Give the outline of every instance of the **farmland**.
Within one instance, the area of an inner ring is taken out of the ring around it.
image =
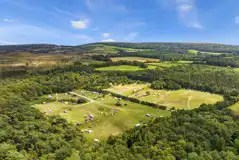
[[[140,85],[137,87],[135,87],[135,84],[133,85],[115,86],[107,90],[115,93],[120,94],[145,101],[150,102],[157,104],[162,105],[169,107],[174,107],[178,109],[191,109],[199,107],[202,103],[209,104],[213,104],[224,99],[223,98],[222,96],[199,91],[189,90],[182,89],[174,91],[166,90],[154,90],[150,88],[147,84],[145,85]]]
[[[60,102],[61,99],[73,98],[70,94],[63,94],[53,95],[53,99],[57,98],[57,101],[42,104],[38,104],[32,105],[36,108],[48,115],[60,115],[71,123],[75,124],[79,123],[82,130],[92,130],[92,133],[86,133],[85,135],[90,139],[105,139],[111,135],[116,135],[134,127],[137,123],[142,125],[148,121],[153,117],[165,116],[169,116],[170,112],[157,109],[147,106],[127,101],[121,100],[120,101],[121,106],[116,106],[116,104],[119,100],[109,95],[104,96],[98,93],[82,90],[77,90],[75,92],[91,99],[89,102],[82,104],[74,104],[66,102]],[[85,120],[88,115],[94,115],[94,120],[89,120],[86,124]],[[146,117],[145,114],[150,114],[150,117]],[[47,96],[42,96],[45,98]]]
[[[113,66],[98,68],[95,70],[104,71],[138,71],[148,69],[155,69],[156,67],[157,66],[153,66],[151,65],[147,67],[149,68],[141,68],[137,66],[123,65],[119,65],[121,66]]]

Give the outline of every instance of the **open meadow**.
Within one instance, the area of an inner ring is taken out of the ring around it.
[[[202,103],[209,104],[213,104],[224,99],[223,98],[222,96],[205,92],[198,91],[192,90],[188,90],[182,89],[174,91],[172,90],[154,90],[150,88],[149,89],[149,85],[143,85],[139,84],[137,88],[135,83],[134,85],[115,86],[111,88],[107,89],[108,91],[119,94],[139,99],[140,100],[149,102],[154,103],[159,105],[163,105],[171,108],[174,107],[178,109],[191,109],[199,107]]]
[[[194,62],[192,61],[175,61],[177,62],[163,61],[165,62],[155,63],[147,63],[151,66],[155,66],[165,68],[173,67],[181,65],[186,65],[191,64]]]
[[[75,96],[69,94],[65,94],[51,95],[53,99],[58,99],[52,102],[32,105],[47,115],[60,115],[69,121],[76,125],[78,125],[89,139],[105,139],[111,135],[116,135],[136,126],[138,124],[142,125],[150,120],[154,117],[161,117],[170,116],[170,112],[165,110],[155,109],[151,107],[135,103],[118,99],[109,95],[104,96],[100,93],[87,91],[83,90],[78,90],[74,92]],[[76,94],[78,98],[79,97],[87,98],[88,102],[81,104],[74,104],[67,102],[66,98],[76,98]],[[120,106],[115,104],[119,101]],[[146,114],[151,115],[147,118]],[[61,99],[65,99],[65,101],[61,101]],[[44,96],[45,99],[48,96]]]
[[[239,115],[239,103],[237,103],[233,105],[228,108],[231,109],[233,113],[236,113],[234,114]]]
[[[151,62],[158,62],[161,60],[152,58],[135,57],[115,57],[110,59],[114,62],[121,61],[133,61],[144,62],[148,62],[146,61]]]
[[[137,71],[149,69],[154,69],[157,67],[155,66],[149,65],[148,68],[141,68],[137,66],[123,65],[119,65],[121,66],[113,66],[98,68],[96,68],[96,70],[103,71]]]

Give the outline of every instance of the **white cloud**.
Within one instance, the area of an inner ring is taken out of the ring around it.
[[[104,33],[101,35],[105,38],[107,38],[111,36],[111,34],[109,33]]]
[[[115,42],[115,40],[113,39],[104,39],[106,40],[102,40],[102,42]]]
[[[235,23],[238,24],[239,24],[239,16],[235,17]]]
[[[72,27],[76,29],[84,29],[88,28],[89,24],[89,20],[88,19],[84,19],[84,20],[75,21],[71,21]]]
[[[4,18],[6,19],[3,19],[4,22],[13,22],[15,20]]]
[[[176,7],[178,12],[179,18],[182,23],[188,27],[199,29],[203,29],[203,27],[200,22],[198,18],[198,13],[197,8],[195,4],[195,0],[176,0]]]
[[[179,4],[178,9],[184,12],[187,12],[193,9],[193,6],[188,4],[182,4],[184,5],[180,5]]]
[[[0,27],[0,43],[3,44],[22,44],[45,43],[58,44],[73,45],[77,45],[85,43],[93,42],[95,40],[91,37],[83,34],[84,35],[77,35],[67,31],[67,30],[60,29],[55,27],[51,27],[43,26],[45,27],[40,26],[36,26],[28,24],[20,23],[7,23],[1,26]]]
[[[163,7],[164,8],[171,9],[176,8],[178,15],[178,16],[180,23],[181,23],[188,27],[198,29],[203,29],[203,27],[199,19],[199,16],[198,9],[195,2],[197,0],[156,0],[156,3]]]
[[[132,32],[128,34],[124,39],[126,41],[131,41],[135,40],[135,38],[140,34],[137,32]]]

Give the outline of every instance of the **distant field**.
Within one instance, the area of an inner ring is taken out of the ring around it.
[[[163,61],[165,62],[155,63],[148,63],[149,65],[154,66],[166,68],[173,67],[180,65],[186,65],[191,64],[194,62],[192,61],[178,61],[174,62],[168,61]]]
[[[188,50],[188,53],[191,54],[195,54],[195,55],[200,51],[194,50]]]
[[[229,110],[230,108],[233,112],[234,113],[238,115],[239,115],[239,103],[237,103],[229,107]]]
[[[188,50],[189,55],[190,54],[194,54],[195,55],[199,53],[199,52],[203,54],[216,55],[226,54],[227,53],[223,53],[209,52],[204,52],[196,50]]]
[[[104,71],[138,71],[148,69],[154,69],[157,67],[155,66],[148,66],[148,68],[141,68],[137,66],[123,65],[119,65],[121,66],[113,66],[98,68],[95,70]]]
[[[152,58],[135,57],[114,57],[116,58],[111,58],[111,60],[115,62],[118,61],[122,60],[125,61],[133,61],[144,62],[148,61],[153,62],[158,62],[161,60]]]
[[[112,46],[100,44],[96,44],[98,45],[88,45],[88,46],[93,48],[89,51],[92,53],[96,53],[105,54],[114,53],[114,54],[120,51],[121,50],[128,52],[132,52],[145,51],[150,50],[148,49],[140,49],[128,48],[122,47]]]
[[[83,56],[77,55],[72,55],[54,54],[36,54],[25,52],[21,52],[17,53],[10,53],[5,55],[1,55],[0,63],[0,67],[33,67],[31,68],[38,67],[49,67],[63,65],[68,65],[73,63],[72,60],[73,59],[79,59]]]
[[[109,91],[120,94],[139,99],[145,101],[151,102],[169,107],[174,107],[180,109],[191,109],[199,107],[200,105],[204,103],[209,104],[213,104],[219,101],[223,100],[223,97],[219,95],[207,93],[208,92],[203,92],[192,90],[185,90],[183,89],[175,91],[165,90],[155,90],[151,89],[147,86],[141,86],[143,85],[138,86],[135,90],[131,85],[126,85],[122,86],[114,86],[113,88],[107,89]],[[128,89],[132,88],[132,90],[131,91]],[[137,89],[140,88],[142,89]]]
[[[90,60],[84,60],[80,62],[85,65],[98,64],[104,64],[105,62],[104,61]]]
[[[143,125],[144,122],[148,122],[152,117],[166,116],[170,116],[170,112],[153,108],[148,106],[143,105],[122,100],[119,102],[123,105],[120,107],[116,106],[117,99],[109,95],[103,97],[99,94],[88,91],[84,91],[78,90],[76,92],[89,98],[92,98],[92,101],[88,102],[89,103],[75,105],[71,104],[67,104],[58,102],[54,102],[43,104],[37,104],[32,106],[38,109],[42,112],[46,112],[47,115],[60,115],[65,118],[70,122],[75,123],[73,124],[80,123],[82,124],[80,126],[82,130],[86,129],[94,131],[91,133],[85,133],[88,138],[91,139],[97,138],[98,139],[105,139],[111,135],[116,135],[133,127],[137,124]],[[94,120],[84,123],[85,117],[86,117],[90,114],[95,116]],[[57,97],[60,99],[62,97],[67,98],[64,96],[71,96],[69,95],[60,94],[58,95],[53,95],[53,99]],[[145,115],[150,113],[151,118],[147,118]],[[68,113],[64,113],[65,110]]]

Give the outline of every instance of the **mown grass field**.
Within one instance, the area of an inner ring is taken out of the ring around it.
[[[182,89],[174,91],[166,90],[154,90],[145,85],[146,86],[139,85],[139,89],[135,89],[130,85],[125,85],[123,86],[115,86],[106,90],[116,93],[124,95],[146,101],[162,105],[169,107],[174,107],[178,109],[191,109],[199,107],[200,105],[204,103],[209,104],[213,104],[219,101],[223,100],[223,97],[219,95],[207,93],[208,92],[203,92],[192,90],[188,90]],[[133,88],[130,92],[129,88]]]
[[[157,59],[151,58],[136,57],[115,57],[110,59],[115,62],[123,60],[121,61],[131,61],[146,62],[148,61],[153,62],[158,62],[161,60]]]
[[[98,68],[96,68],[96,70],[103,71],[138,71],[148,69],[154,69],[157,67],[155,66],[149,65],[148,68],[141,68],[137,66],[123,65],[119,65],[121,66],[113,66]]]
[[[106,90],[114,93],[121,94],[127,96],[129,96],[134,93],[132,92],[135,90],[140,90],[146,88],[147,88],[151,85],[149,84],[130,84],[126,85],[120,85],[114,86]]]
[[[228,108],[231,109],[233,113],[237,114],[238,116],[239,114],[239,103],[237,103],[233,105]]]
[[[137,123],[142,125],[150,120],[155,117],[166,116],[170,116],[170,112],[153,108],[151,107],[127,101],[121,100],[120,101],[121,106],[116,106],[116,104],[119,100],[109,95],[102,97],[102,95],[93,92],[87,91],[77,90],[76,93],[80,94],[93,99],[87,103],[81,104],[67,104],[59,102],[53,102],[42,104],[38,104],[32,105],[38,109],[42,112],[46,112],[47,115],[60,115],[66,119],[70,122],[74,124],[79,123],[82,130],[86,129],[94,131],[91,133],[84,133],[90,139],[98,139],[102,140],[105,139],[111,135],[116,135],[136,126]],[[60,94],[58,95],[53,95],[53,98],[61,98],[72,97],[69,95]],[[95,116],[94,120],[84,123],[84,120],[91,114]],[[146,117],[146,114],[150,114],[152,117]],[[65,110],[68,113],[64,113]]]

